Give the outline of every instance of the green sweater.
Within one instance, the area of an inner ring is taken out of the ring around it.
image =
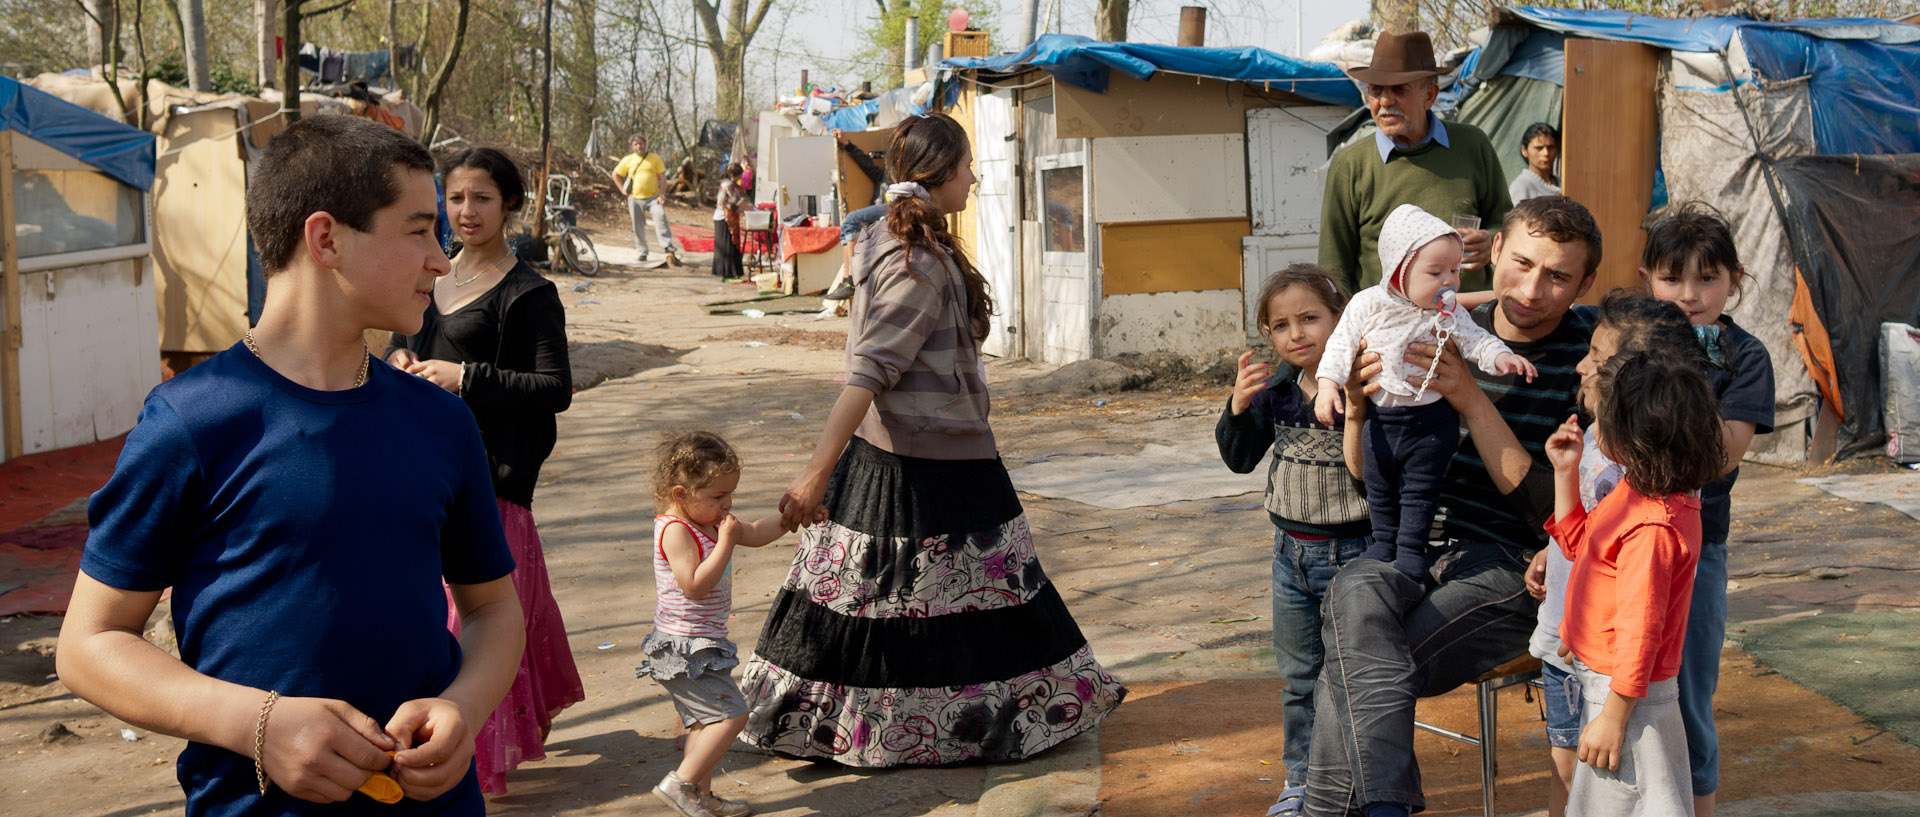
[[[1480,215],[1483,229],[1495,230],[1512,205],[1498,157],[1486,134],[1469,124],[1448,121],[1445,125],[1451,146],[1443,147],[1435,140],[1411,151],[1395,150],[1384,164],[1371,136],[1344,147],[1331,159],[1324,193],[1319,255],[1320,266],[1342,275],[1351,293],[1380,282],[1383,276],[1378,250],[1378,234],[1388,215],[1400,204],[1411,203],[1448,222],[1454,214],[1471,212]],[[1461,291],[1482,291],[1490,288],[1490,273],[1485,269],[1462,273]]]

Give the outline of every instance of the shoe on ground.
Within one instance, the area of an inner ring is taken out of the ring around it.
[[[1276,802],[1266,813],[1267,817],[1300,817],[1305,814],[1305,785],[1285,787]]]
[[[654,795],[686,817],[718,817],[704,805],[704,799],[697,786],[682,779],[674,772],[669,772],[653,790]]]
[[[744,801],[722,798],[710,792],[703,800],[703,805],[716,817],[747,817],[753,813],[752,808]]]

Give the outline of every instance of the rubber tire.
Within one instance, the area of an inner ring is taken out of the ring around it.
[[[559,250],[563,261],[571,271],[584,277],[593,277],[598,274],[600,263],[596,249],[589,238],[576,229],[563,232],[559,242]]]

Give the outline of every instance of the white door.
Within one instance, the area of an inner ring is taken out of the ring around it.
[[[1094,285],[1091,264],[1089,208],[1090,175],[1085,150],[1039,156],[1035,163],[1035,187],[1039,194],[1037,202],[1042,285],[1046,317],[1043,332],[1043,361],[1062,364],[1092,358],[1097,351],[1093,345],[1097,290]]]
[[[1017,178],[1012,96],[1008,90],[978,96],[975,108],[975,165],[979,182],[976,190],[978,255],[973,261],[987,279],[990,294],[996,306],[989,335],[981,347],[986,354],[1002,357],[1017,356],[1021,295],[1016,283],[1019,279],[1018,244],[1016,204]]]
[[[1332,106],[1302,106],[1254,109],[1248,112],[1246,145],[1250,198],[1251,231],[1255,236],[1312,235],[1317,240],[1327,159],[1326,134],[1349,114],[1349,109]]]

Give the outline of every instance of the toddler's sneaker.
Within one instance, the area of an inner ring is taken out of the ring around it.
[[[654,795],[687,817],[719,817],[706,806],[697,786],[682,779],[674,772],[669,772],[653,790]]]

